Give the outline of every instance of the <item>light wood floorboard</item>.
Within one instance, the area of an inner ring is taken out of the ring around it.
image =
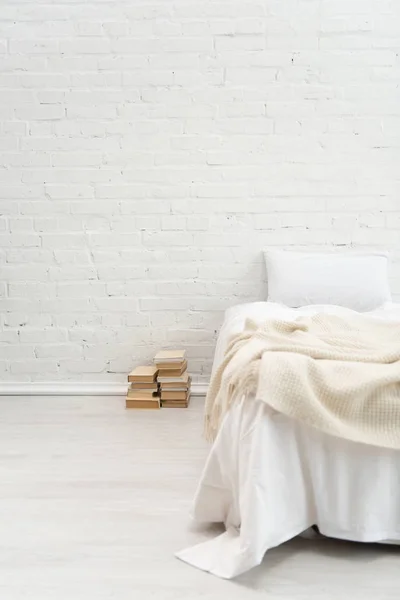
[[[268,553],[261,566],[233,581],[223,581],[184,564],[174,557],[174,551],[213,535],[211,531],[194,531],[189,527],[188,512],[192,496],[207,453],[207,445],[202,439],[202,399],[194,398],[189,410],[167,409],[159,411],[125,411],[122,398],[2,397],[0,403],[0,600],[181,600],[248,599],[311,600],[315,599],[398,600],[400,596],[400,548],[324,540],[319,542],[297,539]]]

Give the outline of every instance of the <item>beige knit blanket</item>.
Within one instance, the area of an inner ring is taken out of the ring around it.
[[[261,327],[248,320],[244,332],[234,337],[227,349],[224,360],[212,379],[206,401],[205,418],[205,434],[210,439],[214,438],[225,414],[232,403],[246,394],[264,402],[277,411],[331,435],[367,444],[396,449],[400,449],[400,323],[390,323],[355,313],[350,313],[346,317],[326,314],[300,318],[293,322],[267,320]]]

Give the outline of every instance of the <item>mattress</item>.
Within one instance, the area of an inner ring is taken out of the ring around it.
[[[232,578],[260,564],[267,550],[309,530],[312,525],[317,524],[321,533],[330,537],[362,542],[400,543],[400,452],[368,446],[329,436],[271,410],[265,403],[245,396],[226,416],[206,462],[194,499],[192,515],[195,521],[203,523],[223,522],[227,530],[220,536],[179,552],[178,557],[194,566],[224,578]],[[260,322],[269,317],[295,318],[300,314],[311,314],[324,311],[339,314],[348,311],[340,307],[314,306],[295,310],[267,302],[244,304],[227,310],[217,343],[213,371],[221,362],[228,342],[232,335],[241,331],[247,318]],[[400,305],[388,304],[370,314],[373,318],[400,321]]]

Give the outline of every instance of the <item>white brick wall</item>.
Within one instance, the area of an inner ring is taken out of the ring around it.
[[[266,298],[266,284],[260,249],[267,245],[319,248],[333,245],[386,247],[394,252],[391,282],[394,295],[400,300],[400,89],[400,3],[396,0],[122,0],[35,1],[2,0],[0,14],[0,288],[1,314],[0,376],[3,381],[122,381],[133,362],[148,359],[159,346],[186,345],[192,371],[199,382],[207,379],[222,311],[232,304]]]

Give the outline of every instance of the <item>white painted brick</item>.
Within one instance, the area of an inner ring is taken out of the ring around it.
[[[97,269],[93,266],[86,264],[83,267],[79,261],[79,265],[66,263],[59,267],[55,266],[48,268],[48,279],[51,281],[72,281],[93,280],[97,280],[98,276]],[[56,255],[57,250],[53,251]]]
[[[194,305],[195,304],[191,298],[184,298],[180,297],[172,298],[143,298],[139,300],[140,309],[144,311],[150,311],[148,312],[159,311],[170,311],[168,310],[177,311],[185,311],[193,309]]]
[[[162,217],[162,220],[158,217],[152,215],[150,216],[134,217],[135,221],[136,227],[142,231],[151,230],[155,231],[161,229],[161,221],[164,222],[164,219],[168,219],[170,217]],[[165,227],[162,228],[165,229]]]
[[[146,194],[146,186],[131,184],[133,185],[97,185],[95,190],[96,194],[96,198],[105,199],[111,198],[112,199],[122,199],[143,198]]]
[[[110,360],[108,363],[107,372],[113,374],[118,374],[119,381],[126,379],[126,374],[132,369],[132,365],[140,363],[140,362],[147,363],[151,361],[151,352],[150,348],[146,346],[142,347],[138,346],[138,356],[134,356],[131,354],[125,356]]]
[[[101,315],[100,321],[103,327],[111,332],[117,328],[123,327],[125,324],[125,319],[124,315],[112,314]],[[141,325],[147,325],[148,321],[145,323],[141,323]]]
[[[147,86],[169,86],[173,84],[174,80],[174,72],[172,71],[162,70],[162,71],[138,69],[138,70],[128,72],[123,74],[123,85],[126,86],[140,87]]]
[[[210,69],[200,74],[198,70],[180,69],[175,68],[173,72],[173,81],[174,85],[182,86],[182,87],[199,89],[200,88],[223,85],[224,81],[224,72],[222,68],[216,69]]]
[[[86,198],[93,198],[94,194],[94,190],[93,186],[89,185],[52,185],[45,185],[45,192],[51,199],[58,200],[63,199]]]
[[[0,359],[6,359],[9,361],[30,359],[35,357],[33,345],[11,344],[6,344],[0,345]]]
[[[196,231],[207,230],[208,226],[209,226],[209,222],[208,218],[204,217],[189,216],[187,219],[186,227],[188,231]]]
[[[150,326],[156,328],[166,328],[175,327],[178,322],[178,316],[174,313],[169,311],[167,312],[154,312],[149,315]]]
[[[3,121],[0,127],[1,131],[8,135],[15,135],[22,136],[26,135],[27,129],[27,124],[23,122],[13,121]]]
[[[16,329],[4,329],[4,330],[0,332],[0,342],[3,343],[8,343],[17,344],[20,340],[20,330]],[[0,369],[1,371],[1,367],[0,365]],[[0,364],[1,366],[1,361]]]
[[[130,313],[126,314],[123,320],[124,324],[128,327],[148,327],[150,323],[149,315],[142,314],[137,312],[133,312],[135,313]],[[113,315],[108,315],[104,319],[105,323],[109,322],[110,317],[116,317]]]
[[[47,90],[45,91],[41,91],[37,92],[37,99],[40,104],[61,104],[65,102],[65,92],[57,90],[53,90],[49,91]]]
[[[92,90],[88,91],[68,91],[65,95],[65,101],[70,106],[91,106],[100,104],[115,104],[121,101],[121,96],[120,91],[115,90]]]
[[[76,233],[51,234],[43,233],[40,237],[42,241],[43,248],[50,248],[54,249],[59,248],[82,248],[86,247],[87,241],[85,235]]]
[[[222,118],[231,117],[238,117],[242,116],[259,117],[265,116],[266,108],[265,103],[261,102],[244,102],[237,101],[225,104],[219,108],[219,114]]]
[[[131,246],[138,245],[140,241],[140,234],[137,232],[128,233],[111,233],[89,234],[89,238],[91,243],[94,247],[110,247],[117,248],[125,246]]]
[[[241,52],[262,50],[266,48],[266,40],[264,35],[234,35],[232,36],[216,36],[215,43],[216,52],[235,52],[239,51]]]
[[[133,280],[137,281],[136,285],[139,286],[141,281],[146,278],[147,267],[143,265],[138,266],[134,265],[127,265],[111,264],[108,266],[106,265],[97,267],[97,272],[100,280],[108,282],[117,281],[124,282]]]
[[[15,153],[4,154],[0,156],[0,160],[4,167],[21,167],[25,166],[30,167],[44,166],[45,167],[50,166],[51,162],[49,155],[42,154],[34,152],[22,152],[13,154]]]
[[[40,215],[47,214],[49,210],[55,214],[65,213],[66,210],[68,210],[68,204],[63,201],[62,203],[58,202],[51,202],[51,204],[48,200],[42,201],[35,200],[33,201],[23,201],[18,204],[20,214],[26,216],[36,216]]]
[[[133,350],[132,343],[120,344],[117,343],[107,344],[108,358],[110,362],[114,359],[126,359],[130,357],[132,362],[132,358],[135,354],[135,350]],[[94,345],[86,345],[84,348],[84,359],[101,359],[105,356],[98,344]]]
[[[242,185],[233,185],[229,183],[210,184],[206,183],[196,183],[191,186],[191,195],[197,198],[209,198],[213,199],[218,198],[218,199],[225,198],[243,198],[245,191],[245,187]],[[243,206],[242,201],[241,204]]]
[[[84,55],[86,54],[93,55],[109,54],[111,49],[110,40],[104,37],[84,37],[67,40],[60,40],[59,45],[59,52],[68,56]]]
[[[53,298],[56,293],[56,289],[54,284],[48,283],[40,283],[20,282],[18,283],[12,283],[8,284],[8,294],[9,298]]]
[[[208,380],[216,334],[225,309],[233,304],[266,298],[266,287],[262,248],[268,245],[318,250],[338,245],[395,249],[398,245],[399,213],[398,143],[400,128],[398,47],[400,12],[392,0],[257,0],[191,3],[142,3],[110,2],[52,5],[5,0],[0,10],[0,260],[0,340],[11,349],[11,357],[0,359],[0,372],[6,381],[125,381],[126,373],[137,361],[150,360],[156,348],[177,345],[187,346],[191,372],[198,381]],[[400,298],[400,254],[394,253],[391,283],[395,298]]]
[[[145,328],[131,328],[130,330],[124,329],[119,330],[116,334],[116,346],[120,345],[128,345],[134,338],[137,345],[140,346],[145,344],[149,344],[153,343],[156,337],[159,341],[161,337],[153,330],[147,327]]]
[[[103,26],[102,22],[89,22],[81,21],[83,22],[78,21],[75,25],[76,32],[81,36],[96,36],[100,37],[104,34]]]
[[[57,286],[56,296],[62,298],[102,297],[106,296],[106,284],[98,281],[91,281],[89,282],[83,281],[81,282],[59,282]]]
[[[78,344],[73,344],[65,343],[61,345],[57,344],[41,344],[35,345],[35,354],[37,358],[51,358],[55,359],[62,358],[77,358],[83,354],[83,348]]]
[[[167,331],[167,341],[173,343],[180,343],[182,339],[187,340],[187,343],[193,345],[203,345],[207,346],[210,341],[210,332],[207,330],[202,330],[194,329],[190,330],[186,329],[179,329],[171,331]],[[215,332],[211,336],[211,340],[215,341],[216,337]]]
[[[259,89],[261,87],[268,86],[277,79],[277,69],[265,67],[267,68],[230,68],[226,69],[226,82],[232,85],[239,85],[254,86]]]
[[[24,249],[17,250],[12,250],[13,254],[6,254],[7,264],[3,265],[0,265],[0,279],[8,282],[29,281],[48,281],[48,272],[49,268],[47,265],[39,264],[35,264],[36,260],[36,254],[31,254]],[[47,255],[45,262],[47,263],[51,259],[51,255]],[[30,264],[30,256],[33,260],[33,264]]]
[[[398,230],[400,226],[400,213],[388,213],[388,214],[384,216],[385,220],[386,226],[389,229],[394,229]],[[381,217],[383,216],[382,214]]]
[[[47,218],[49,217],[36,217],[34,220],[34,227],[35,231],[42,233],[43,232],[53,232],[59,229],[59,224],[63,224],[66,225],[67,229],[74,231],[80,231],[82,228],[79,223],[74,222],[72,218],[63,218],[60,223],[60,219],[53,217]]]
[[[87,86],[88,85],[96,89],[121,87],[122,83],[122,73],[116,72],[101,72],[97,71],[93,72],[89,72],[82,73],[71,73],[70,77],[71,85],[78,88]],[[98,64],[98,65],[100,69],[100,64]]]
[[[6,248],[17,247],[25,248],[28,247],[41,247],[41,239],[39,235],[35,235],[31,233],[14,233],[4,234],[0,233],[0,247]]]
[[[199,266],[194,263],[183,265],[181,264],[177,266],[173,265],[168,265],[168,277],[172,279],[179,279],[194,278],[198,276]],[[162,280],[166,275],[166,270],[164,265],[157,266],[151,265],[148,268],[148,275],[149,279]]]
[[[17,357],[19,358],[11,363],[10,369],[12,374],[16,376],[20,376],[22,374],[26,374],[32,376],[38,373],[46,373],[51,381],[54,375],[59,369],[57,360],[42,360],[38,358],[29,360],[25,360],[21,363],[19,359],[22,357]]]
[[[24,107],[17,107],[15,110],[15,115],[17,119],[29,121],[32,120],[44,120],[48,121],[61,119],[65,117],[65,110],[63,106],[59,105],[47,105],[33,104],[35,105]]]
[[[180,233],[179,235],[172,235],[167,232],[162,231],[160,232],[151,232],[147,231],[142,233],[142,240],[144,247],[148,248],[159,247],[165,247],[169,245],[176,246],[188,246],[192,245],[193,241],[193,235],[189,232]]]
[[[25,344],[50,343],[63,343],[67,341],[67,331],[60,328],[30,328],[24,327],[17,331],[21,342]]]
[[[138,304],[137,299],[125,298],[108,297],[106,298],[97,298],[93,299],[93,305],[99,310],[106,313],[119,312],[117,313],[124,312],[128,313],[131,312],[136,312]]]
[[[54,316],[54,325],[58,327],[64,328],[68,328],[69,331],[75,328],[100,327],[102,323],[102,317],[98,312],[94,313],[93,312],[80,313],[64,311],[65,312],[60,312]]]
[[[104,104],[106,105],[88,106],[67,106],[66,113],[67,119],[115,119],[117,116],[117,110],[115,106]]]
[[[98,215],[100,216],[105,214],[110,216],[118,215],[121,211],[120,205],[116,200],[111,201],[93,200],[94,201],[82,200],[77,200],[69,203],[69,208],[72,215]],[[65,207],[64,210],[65,213]]]
[[[166,35],[175,37],[180,35],[182,31],[182,24],[178,22],[175,22],[169,19],[158,19],[151,23],[150,22],[151,30],[156,36],[161,35]],[[142,26],[144,25],[143,21],[138,21],[133,24],[131,22],[130,30],[130,34],[135,33],[135,35],[147,35],[145,28]]]
[[[33,68],[32,72],[26,71],[20,73],[20,84],[21,88],[33,89],[33,90],[37,89],[41,90],[45,89],[50,90],[61,89],[63,90],[69,87],[70,83],[70,78],[68,74],[64,73],[41,72],[39,71],[47,71],[48,62],[45,66],[36,68],[39,72],[34,72],[37,70]]]
[[[43,54],[50,55],[59,53],[60,49],[59,43],[57,39],[41,39],[43,40],[36,39],[32,40],[26,39],[16,40],[18,39],[10,39],[8,47],[9,54],[26,54],[30,55],[35,54]]]
[[[104,329],[99,331],[97,328],[73,328],[68,333],[68,341],[81,344],[84,343],[104,343],[109,342],[116,338],[116,333],[112,331]]]
[[[78,167],[87,166],[101,166],[103,160],[103,156],[99,153],[69,153],[51,154],[51,164],[56,167],[69,166],[80,166]]]
[[[52,316],[47,314],[40,314],[36,313],[24,314],[13,310],[13,313],[8,313],[3,316],[3,322],[5,327],[16,327],[18,328],[27,326],[32,327],[47,327],[52,325]]]
[[[60,368],[64,371],[71,373],[77,376],[82,373],[94,374],[98,374],[106,371],[108,363],[106,359],[85,359],[83,360],[60,360]]]
[[[161,229],[165,231],[171,230],[174,231],[179,230],[184,231],[186,227],[186,219],[181,216],[169,215],[171,216],[166,216],[161,218]]]

